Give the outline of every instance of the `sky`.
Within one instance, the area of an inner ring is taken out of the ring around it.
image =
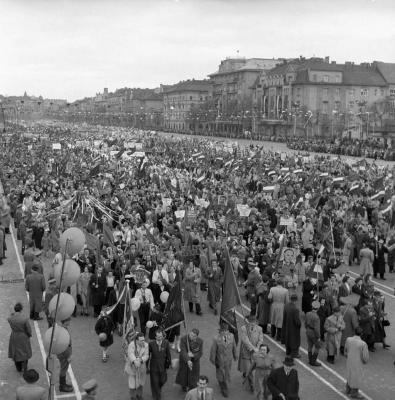
[[[22,95],[25,91],[29,94],[53,99],[58,98],[70,101],[95,95],[106,87],[111,91],[124,87],[157,87],[161,84],[172,84],[185,79],[203,79],[217,70],[221,60],[233,56],[255,58],[323,57],[328,56],[337,62],[352,61],[357,63],[377,60],[395,63],[395,0],[389,0],[9,0],[0,0],[0,95]]]

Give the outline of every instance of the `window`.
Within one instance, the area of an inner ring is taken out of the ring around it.
[[[329,113],[328,112],[328,103],[327,101],[323,101],[322,108],[322,112],[325,114]]]
[[[349,108],[354,108],[354,101],[349,101]]]
[[[355,93],[355,89],[350,89],[349,91],[349,95],[352,97],[354,97]]]
[[[193,100],[193,96],[190,96],[190,100],[192,101]]]
[[[299,86],[297,89],[297,94],[296,92],[297,96],[299,96],[301,95],[301,89]]]
[[[390,96],[393,97],[395,96],[395,89],[390,89]]]
[[[325,82],[329,82],[329,76],[328,75],[324,75],[323,77],[323,81]]]
[[[335,95],[336,97],[340,97],[340,88],[336,88],[335,91]]]
[[[378,89],[374,89],[374,96],[377,96],[378,93]]]
[[[341,110],[340,109],[340,105],[341,105],[340,101],[335,101],[334,105],[334,109],[337,111]]]
[[[341,81],[341,79],[340,75],[336,75],[335,77],[335,81],[336,83],[340,83]]]
[[[313,82],[317,82],[317,74],[313,74],[312,76],[312,80]]]
[[[328,88],[324,88],[323,91],[323,97],[326,98],[328,97]]]
[[[366,97],[368,96],[368,89],[364,88],[365,89],[361,89],[361,96]]]
[[[382,89],[380,90],[380,94],[382,97],[386,94],[385,93],[384,89]]]

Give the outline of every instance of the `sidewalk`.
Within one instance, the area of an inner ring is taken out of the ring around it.
[[[0,399],[14,399],[16,388],[20,385],[25,384],[22,375],[16,371],[15,366],[12,360],[8,358],[8,348],[9,338],[11,330],[7,321],[8,316],[13,312],[13,308],[16,302],[21,302],[24,308],[23,313],[29,316],[29,305],[25,289],[23,276],[20,267],[13,240],[11,234],[7,234],[6,237],[6,259],[3,260],[3,265],[0,266],[0,308],[2,311],[0,321]],[[35,368],[41,376],[38,384],[48,388],[48,383],[41,351],[40,350],[37,337],[38,325],[36,321],[30,321],[32,332],[31,344],[33,356],[29,361],[28,368]],[[0,184],[0,194],[2,191],[1,182]]]

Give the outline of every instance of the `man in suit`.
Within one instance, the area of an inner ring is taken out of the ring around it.
[[[294,368],[294,360],[290,357],[285,357],[283,364],[283,366],[275,369],[271,372],[268,378],[267,384],[269,389],[272,394],[272,400],[299,400],[298,391],[299,393],[299,385],[298,374]]]
[[[170,347],[168,342],[165,338],[164,332],[161,330],[157,330],[155,335],[155,339],[149,343],[149,352],[150,356],[149,361],[150,381],[151,389],[153,400],[161,400],[161,390],[162,386],[166,383],[167,379],[167,370],[171,364],[171,360]]]
[[[195,388],[189,391],[186,395],[185,400],[214,400],[214,396],[213,389],[208,387],[208,383],[209,381],[207,376],[202,375],[200,376],[199,377],[198,384],[197,388]]]
[[[46,288],[45,279],[43,275],[38,272],[38,266],[33,264],[32,268],[32,272],[26,277],[25,286],[26,290],[29,294],[30,308],[30,318],[36,320],[42,320],[39,314],[42,309],[42,302],[43,293]]]
[[[284,306],[283,322],[282,333],[282,340],[286,347],[286,355],[295,358],[300,358],[299,351],[300,344],[301,340],[300,333],[301,323],[299,311],[296,304],[298,298],[297,294],[293,293],[290,297],[291,301]]]

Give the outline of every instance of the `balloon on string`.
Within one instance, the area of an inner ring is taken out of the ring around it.
[[[66,245],[67,240],[69,239],[67,249],[67,254],[71,257],[83,250],[85,243],[86,239],[84,234],[79,228],[73,227],[63,232],[59,240],[60,246],[63,252],[64,252]]]
[[[49,351],[50,343],[52,334],[52,330],[55,329],[51,352],[56,355],[63,353],[68,347],[70,343],[70,336],[67,330],[59,325],[55,324],[54,327],[49,328],[45,333],[44,338],[44,347],[48,354]]]
[[[136,298],[132,298],[131,301],[131,307],[133,311],[137,311],[139,309],[141,304],[139,299]]]
[[[75,307],[75,303],[74,299],[70,294],[66,293],[61,293],[60,295],[58,309],[56,315],[56,320],[62,321],[70,317],[74,311]],[[55,295],[50,301],[48,306],[48,310],[51,315],[54,315],[55,310],[57,301],[58,295]]]
[[[160,295],[160,300],[164,303],[166,303],[168,299],[169,295],[169,292],[165,291],[163,291]]]
[[[153,325],[153,321],[147,321],[146,326],[147,328],[151,329],[152,328],[154,324]]]
[[[62,283],[62,288],[66,287],[71,286],[76,283],[80,275],[80,267],[74,260],[70,259],[66,259],[64,269]],[[62,264],[54,264],[54,276],[56,280],[58,285],[60,285],[60,281],[62,266]]]

